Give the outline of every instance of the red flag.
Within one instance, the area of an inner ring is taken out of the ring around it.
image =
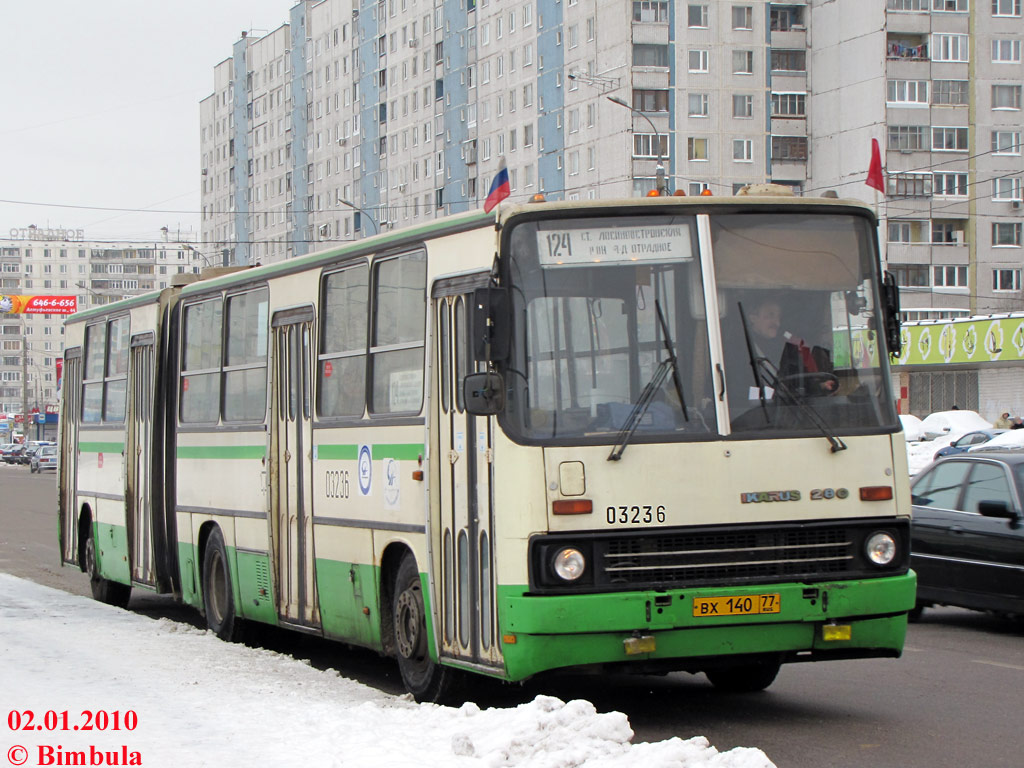
[[[879,143],[877,139],[872,139],[871,159],[865,184],[883,193],[885,190],[885,184],[880,152]]]

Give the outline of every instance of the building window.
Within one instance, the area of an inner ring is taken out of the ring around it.
[[[751,118],[753,115],[752,103],[753,105],[753,96],[748,94],[734,94],[732,99],[733,105],[733,118]]]
[[[668,157],[668,136],[665,134],[644,134],[642,133],[633,135],[633,157],[638,158],[656,158],[660,157],[663,159]]]
[[[993,275],[993,291],[1012,291],[1016,292],[1021,290],[1021,269],[994,269],[992,273]]]
[[[991,149],[993,154],[1000,155],[1020,155],[1021,137],[1021,133],[1013,131],[993,131],[992,136]]]
[[[699,196],[704,192],[710,189],[709,183],[705,182],[690,182],[688,185],[688,194],[691,196]]]
[[[693,73],[707,73],[709,70],[709,51],[705,50],[692,49],[688,51],[688,72]]]
[[[633,89],[633,109],[644,112],[661,112],[668,111],[668,90]]]
[[[752,151],[753,141],[749,139],[733,139],[733,160],[736,162],[753,162],[753,153]]]
[[[962,152],[969,150],[968,139],[968,127],[932,127],[932,151],[951,151]]]
[[[992,243],[993,247],[1021,247],[1021,233],[1022,225],[1018,222],[992,222]]]
[[[806,116],[806,94],[802,93],[772,93],[772,116],[791,118],[796,117],[801,118]]]
[[[709,114],[709,95],[705,93],[688,93],[688,116],[693,117],[707,117]]]
[[[1021,16],[1021,0],[992,0],[992,16],[1006,16],[1017,17]]]
[[[897,11],[928,11],[928,0],[888,0],[887,5],[888,10]]]
[[[967,266],[935,266],[933,269],[933,287],[959,288],[967,288]]]
[[[772,50],[770,55],[771,67],[772,71],[783,71],[802,72],[806,71],[806,51],[800,50],[784,50]]]
[[[968,81],[964,80],[935,80],[932,84],[932,103],[938,105],[967,105],[969,101]]]
[[[894,104],[915,105],[924,106],[928,104],[928,80],[887,80],[887,101]]]
[[[633,20],[636,22],[667,22],[669,17],[667,0],[644,0],[633,2]]]
[[[969,35],[955,34],[934,34],[933,39],[932,51],[934,61],[943,62],[969,62]]]
[[[751,6],[732,6],[732,28],[735,30],[749,30],[753,28],[752,21],[752,15],[753,11]]]
[[[1007,201],[1021,201],[1021,177],[1005,177],[993,179],[993,199]]]
[[[889,264],[888,271],[892,273],[898,286],[903,287],[929,287],[929,267],[926,265],[908,264]]]
[[[708,138],[701,138],[689,137],[687,141],[688,143],[688,159],[694,161],[706,161],[709,159],[708,152]]]
[[[1021,60],[1021,41],[1018,39],[992,39],[992,59],[993,63],[1019,63]]]
[[[924,126],[894,126],[890,125],[888,128],[888,141],[887,148],[893,150],[898,150],[915,151],[925,149],[924,140]]]
[[[932,193],[932,173],[892,173],[887,176],[886,183],[887,187],[886,194],[890,197],[929,197]]]
[[[800,29],[804,29],[804,23],[803,19],[804,9],[804,5],[778,5],[774,3],[770,5],[770,27],[771,31],[790,31],[795,28]]]
[[[693,28],[708,28],[709,22],[708,6],[700,4],[690,4],[688,7],[688,27]]]
[[[668,45],[644,44],[633,44],[632,53],[632,62],[634,66],[646,66],[667,67],[669,64]]]
[[[732,54],[733,70],[733,74],[752,74],[754,70],[754,56],[753,51],[745,50],[734,50]]]
[[[997,84],[992,86],[991,90],[992,96],[992,109],[997,110],[1020,110],[1021,104],[1021,85],[1015,85]]]
[[[786,161],[807,160],[807,137],[803,136],[773,136],[771,142],[771,159],[774,161]]]
[[[939,12],[955,12],[966,13],[969,9],[969,0],[932,0],[932,10]]]
[[[965,173],[951,173],[938,172],[934,174],[934,193],[936,196],[959,197],[966,197],[968,193],[968,175]]]
[[[963,245],[964,221],[933,220],[931,227],[931,241],[933,245]]]

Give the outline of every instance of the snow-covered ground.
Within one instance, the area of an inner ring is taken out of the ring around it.
[[[392,696],[278,653],[222,642],[210,633],[164,619],[155,620],[0,573],[0,694],[7,719],[0,748],[12,765],[126,764],[138,753],[138,764],[149,766],[281,766],[472,767],[523,766],[553,768],[773,768],[773,764],[759,748],[737,748],[720,753],[703,737],[634,744],[628,718],[619,712],[600,713],[586,700],[569,701],[543,696],[511,709],[483,709],[468,703],[459,708],[417,704],[409,698]],[[86,712],[107,712],[108,729],[85,731]],[[129,710],[138,721],[132,731],[123,728]],[[122,730],[108,728],[117,711]]]

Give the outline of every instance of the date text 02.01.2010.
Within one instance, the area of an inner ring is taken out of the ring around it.
[[[9,730],[16,731],[132,731],[138,727],[138,716],[134,710],[117,711],[85,710],[75,713],[64,710],[60,711],[48,710],[42,713],[37,713],[31,710],[10,710],[7,719]]]

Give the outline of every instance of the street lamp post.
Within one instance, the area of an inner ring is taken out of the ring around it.
[[[629,109],[633,113],[639,115],[647,121],[651,127],[656,145],[657,153],[656,186],[659,195],[663,195],[667,193],[665,170],[664,166],[660,140],[661,136],[653,122],[647,114],[642,111],[637,109],[622,99],[614,96],[607,96],[607,99],[611,102]]]
[[[337,202],[351,208],[367,218],[373,225],[375,230],[375,234],[379,234],[379,227],[377,223],[374,219],[368,212],[352,203],[351,201],[338,197]]]

